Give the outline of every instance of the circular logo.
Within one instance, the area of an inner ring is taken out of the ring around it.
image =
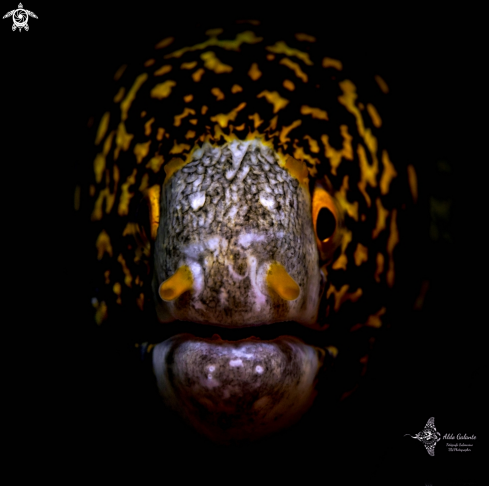
[[[13,16],[13,21],[14,25],[18,28],[21,28],[25,27],[28,21],[28,16],[27,12],[23,9],[18,9],[14,11]]]

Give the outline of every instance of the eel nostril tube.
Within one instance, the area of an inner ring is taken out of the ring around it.
[[[170,301],[174,300],[187,291],[192,289],[193,283],[193,277],[190,268],[186,265],[181,265],[174,274],[162,283],[159,288],[159,294],[163,301]]]
[[[274,290],[279,296],[285,300],[294,300],[300,295],[300,287],[288,273],[286,269],[279,263],[272,263],[268,271],[266,279],[268,286]]]

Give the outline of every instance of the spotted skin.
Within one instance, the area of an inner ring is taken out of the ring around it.
[[[162,312],[181,320],[235,328],[293,320],[308,325],[316,323],[317,306],[321,291],[321,274],[319,268],[318,255],[311,217],[310,197],[306,185],[291,175],[289,164],[282,167],[271,149],[256,141],[246,142],[237,141],[213,148],[209,143],[193,153],[193,160],[172,176],[162,189],[160,222],[155,247],[155,296],[159,284],[167,280],[183,265],[191,266],[193,277],[192,292],[158,304],[162,322],[169,322]],[[270,294],[267,288],[268,269],[271,264],[275,264],[275,273],[282,272],[282,277],[274,278],[272,269],[271,282],[281,294]],[[289,282],[283,289],[279,284],[286,278]]]
[[[339,394],[343,399],[353,391],[366,370],[370,350],[389,312],[390,296],[396,285],[396,254],[402,235],[404,213],[416,199],[416,175],[413,167],[397,167],[382,143],[382,117],[371,99],[388,95],[388,86],[380,76],[376,76],[376,93],[365,93],[349,76],[341,61],[327,56],[312,36],[302,33],[272,36],[255,24],[242,24],[204,32],[198,44],[186,45],[185,36],[164,38],[140,65],[123,66],[116,72],[113,103],[95,124],[95,154],[91,181],[81,200],[89,208],[94,238],[94,292],[92,301],[96,325],[119,332],[121,315],[131,321],[124,327],[138,347],[147,341],[156,343],[161,328],[154,310],[159,302],[152,287],[154,260],[154,235],[158,227],[157,203],[162,187],[184,174],[195,152],[205,144],[214,148],[238,141],[259,140],[276,154],[278,168],[303,185],[313,202],[323,190],[337,209],[337,229],[329,244],[324,244],[317,239],[319,264],[327,278],[314,328],[318,331],[315,344],[327,349],[333,358],[344,353],[349,363]],[[149,216],[141,222],[140,215],[146,212],[149,200]],[[144,344],[145,353],[150,353],[153,346]]]

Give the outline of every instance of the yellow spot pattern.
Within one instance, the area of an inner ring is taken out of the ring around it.
[[[116,282],[113,287],[113,291],[117,296],[117,298],[116,303],[120,305],[122,303],[120,295],[121,295],[121,284],[118,282]]]
[[[389,257],[389,266],[386,277],[388,286],[391,287],[394,285],[394,263],[393,252],[395,247],[399,241],[399,235],[397,227],[397,223],[396,219],[397,215],[397,210],[393,209],[391,217],[390,231],[389,238],[387,244],[387,250]]]
[[[104,254],[107,253],[112,257],[113,253],[112,245],[111,244],[109,235],[107,234],[105,230],[102,230],[98,237],[96,241],[97,255],[97,259],[100,260],[102,259]]]
[[[345,284],[338,290],[333,286],[335,285],[330,284],[326,296],[328,299],[332,293],[334,295],[335,301],[334,309],[337,313],[343,303],[347,301],[355,302],[359,299],[363,292],[361,288],[357,289],[354,293],[348,293],[349,285]]]
[[[382,326],[382,322],[380,318],[386,311],[386,307],[382,307],[379,311],[369,317],[365,325],[370,327],[379,328]]]
[[[351,204],[347,199],[347,195],[349,186],[348,179],[348,175],[344,175],[343,182],[337,197],[339,202],[342,208],[346,211],[348,215],[356,221],[358,221],[358,200]]]
[[[377,219],[376,226],[372,232],[372,239],[376,239],[380,232],[387,227],[385,223],[388,215],[389,215],[389,211],[385,209],[382,205],[380,198],[376,198],[377,214]]]
[[[301,114],[306,115],[311,115],[313,119],[314,118],[317,119],[328,120],[328,116],[326,111],[318,108],[311,107],[306,105],[302,105],[301,108]]]
[[[355,85],[349,80],[340,81],[339,85],[343,92],[343,95],[339,96],[338,99],[347,109],[351,113],[355,116],[357,124],[358,131],[361,136],[364,137],[365,131],[363,119],[359,110],[355,104],[357,98],[356,89]]]
[[[127,94],[125,99],[122,101],[120,106],[121,110],[121,117],[122,121],[126,120],[128,115],[128,111],[135,97],[137,92],[140,88],[143,83],[147,80],[148,76],[145,72],[137,77],[133,85]]]
[[[156,44],[155,47],[156,49],[160,49],[166,47],[172,43],[174,41],[174,37],[167,37]]]
[[[91,216],[91,220],[94,221],[102,219],[102,205],[105,198],[106,204],[106,213],[110,213],[111,210],[115,201],[115,196],[117,191],[117,187],[119,179],[119,171],[118,166],[114,165],[113,169],[113,173],[114,189],[112,194],[109,188],[110,179],[109,170],[105,170],[106,178],[106,187],[99,192],[99,195],[94,205],[94,209]]]
[[[340,270],[338,269],[346,270],[347,268],[347,266],[348,260],[346,255],[342,254],[336,259],[332,266],[332,269],[335,270]]]
[[[151,126],[152,124],[155,120],[155,118],[153,117],[145,123],[144,128],[145,126],[145,134],[146,136],[150,136],[151,132]]]
[[[301,120],[295,120],[291,125],[287,126],[283,126],[281,131],[280,134],[280,142],[285,144],[287,142],[291,140],[287,136],[291,130],[302,124]]]
[[[131,287],[132,279],[132,277],[130,272],[122,255],[123,254],[119,254],[117,261],[121,264],[124,275],[124,282],[126,286]]]
[[[215,87],[211,89],[211,93],[215,96],[217,101],[221,100],[225,98],[224,93],[217,87]]]
[[[276,54],[284,54],[288,56],[292,56],[296,57],[308,65],[313,65],[313,63],[310,59],[309,54],[301,51],[297,49],[289,47],[285,42],[279,40],[275,45],[271,46],[267,46],[266,49]]]
[[[375,80],[379,86],[383,93],[387,94],[389,91],[389,89],[387,84],[379,75],[375,75]]]
[[[200,68],[192,74],[192,78],[195,82],[199,82],[201,80],[202,76],[205,72],[206,71],[202,68]]]
[[[265,97],[269,103],[273,104],[274,108],[273,113],[276,114],[280,110],[286,106],[290,102],[286,99],[281,97],[277,91],[272,92],[265,90],[257,95],[258,98]]]
[[[145,300],[144,295],[142,292],[137,299],[136,302],[140,310],[143,311],[144,309],[144,304]]]
[[[116,136],[116,147],[114,151],[114,160],[117,160],[121,149],[127,151],[134,136],[135,135],[127,133],[124,123],[119,123]]]
[[[216,122],[223,128],[227,127],[229,121],[233,121],[235,120],[238,113],[240,111],[246,106],[246,102],[242,102],[240,105],[227,114],[218,114],[210,118],[211,121]]]
[[[349,244],[353,240],[353,236],[351,231],[345,228],[343,231],[343,237],[341,243],[341,254],[339,258],[335,261],[332,268],[335,269],[340,269],[347,270],[347,261],[346,250]]]
[[[156,155],[150,159],[146,166],[146,167],[151,169],[154,173],[158,173],[162,164],[164,163],[164,157],[161,155]]]
[[[186,107],[183,112],[179,115],[176,115],[174,118],[174,126],[177,127],[181,125],[181,120],[186,117],[190,114],[195,115],[195,110],[194,110],[190,108]]]
[[[152,98],[161,99],[168,97],[170,94],[172,89],[176,84],[176,82],[172,80],[168,80],[163,83],[158,84],[151,90],[150,95]]]
[[[248,118],[254,122],[254,128],[256,129],[262,124],[264,120],[261,119],[258,113],[254,113],[253,115],[249,115]]]
[[[341,150],[337,150],[332,147],[329,143],[329,139],[328,135],[322,135],[321,140],[325,148],[325,156],[329,159],[331,167],[331,171],[333,175],[337,174],[336,170],[340,163],[343,157],[348,160],[353,160],[353,151],[351,143],[352,137],[348,132],[348,128],[345,124],[340,126],[340,131],[343,137],[343,145]]]
[[[137,233],[138,235],[138,227],[136,223],[132,222],[128,222],[126,226],[123,231],[122,236],[128,236],[126,235],[135,236]]]
[[[255,81],[261,77],[262,76],[262,72],[260,71],[257,63],[253,63],[251,66],[249,71],[248,72],[249,77],[254,81]]]
[[[380,185],[381,194],[386,195],[389,191],[389,187],[391,182],[393,178],[397,176],[397,172],[396,172],[394,167],[389,158],[387,151],[383,149],[382,158],[382,162],[384,169],[381,176]]]
[[[123,65],[118,69],[114,75],[114,80],[117,81],[119,80],[127,67],[126,63],[125,65]]]
[[[172,66],[170,65],[164,65],[156,71],[154,72],[154,76],[160,76],[165,74],[171,71],[172,70]]]
[[[284,65],[293,71],[294,71],[295,75],[299,78],[304,82],[308,82],[308,77],[302,70],[299,64],[294,62],[287,58],[284,58],[280,60],[280,64]]]
[[[114,97],[113,101],[116,103],[119,103],[123,98],[125,93],[125,89],[124,87],[120,87],[117,93]]]
[[[311,43],[316,42],[316,38],[310,35],[303,33],[298,33],[294,35],[298,41],[302,41],[311,42]]]
[[[375,187],[376,185],[376,177],[378,170],[377,163],[371,166],[368,162],[365,150],[363,146],[359,144],[357,150],[359,158],[359,163],[361,171],[361,179],[358,185],[360,190],[364,196],[369,208],[371,204],[371,200],[366,190],[367,182],[370,186]]]
[[[317,171],[316,167],[320,162],[318,158],[313,157],[304,151],[303,145],[297,145],[297,139],[295,139],[293,144],[294,150],[294,157],[298,160],[308,161],[310,165],[309,172],[312,177],[316,176]]]
[[[94,162],[94,169],[95,179],[97,183],[100,183],[102,178],[103,172],[105,169],[106,164],[106,160],[105,156],[101,153],[100,153],[96,155]]]
[[[146,157],[149,152],[149,148],[151,143],[151,140],[149,140],[145,143],[140,143],[135,145],[134,149],[134,153],[136,157],[136,160],[138,164],[142,162],[145,156]]]
[[[376,109],[372,104],[368,103],[367,106],[367,110],[370,116],[375,127],[379,128],[382,124],[382,121]]]
[[[218,74],[220,73],[231,72],[233,68],[230,66],[223,63],[216,57],[215,53],[211,51],[208,51],[201,54],[201,58],[204,62],[204,66],[209,70],[213,71]]]
[[[382,253],[377,253],[376,262],[377,268],[376,266],[376,271],[374,277],[377,282],[380,283],[380,276],[382,273],[384,269],[384,257]]]
[[[118,210],[118,214],[121,216],[127,215],[129,210],[129,202],[133,195],[134,194],[129,192],[129,187],[135,183],[136,179],[137,169],[134,169],[132,173],[128,177],[126,181],[121,185],[121,192],[119,205]]]
[[[106,112],[102,117],[97,131],[95,142],[96,145],[99,145],[106,133],[109,123],[110,116],[110,112]]]
[[[360,267],[361,263],[368,261],[368,251],[367,247],[366,247],[360,243],[358,243],[354,255],[354,256],[355,265]]]
[[[187,150],[190,150],[190,145],[182,143],[183,144],[178,144],[175,140],[172,148],[169,153],[172,154],[179,154]]]
[[[332,346],[328,346],[324,348],[330,353],[330,355],[335,359],[338,354],[338,349],[336,347]]]
[[[189,70],[192,69],[197,66],[197,61],[191,61],[193,62],[188,62],[182,63],[180,67],[181,69],[185,69]]]
[[[108,316],[106,303],[103,301],[100,303],[98,303],[93,306],[96,308],[95,318],[96,324],[100,326],[107,318]]]
[[[332,58],[326,57],[324,57],[322,63],[322,67],[326,68],[331,67],[336,69],[340,72],[343,68],[341,61]]]
[[[139,187],[138,190],[142,193],[147,190],[149,183],[149,174],[147,173],[145,174],[144,174]],[[149,168],[151,161],[145,166]],[[149,244],[148,246],[148,250],[147,254],[149,255]],[[126,230],[129,225],[129,224],[127,225],[124,231],[126,231]],[[133,260],[136,261],[138,261],[138,259]]]
[[[239,33],[234,40],[220,40],[215,36],[211,36],[208,40],[190,47],[185,47],[165,56],[165,58],[178,58],[187,52],[201,50],[211,46],[218,46],[228,50],[238,51],[242,43],[254,44],[263,40],[263,38],[257,37],[253,31],[244,31],[246,32]]]
[[[320,149],[317,141],[308,135],[305,135],[303,138],[309,141],[309,148],[312,153],[319,153]]]
[[[417,196],[418,194],[417,187],[417,179],[415,170],[413,166],[412,165],[408,165],[407,169],[408,173],[408,179],[411,192],[413,200],[416,204],[417,200]]]
[[[295,86],[293,82],[287,79],[283,81],[283,86],[290,91],[291,91],[295,90]]]

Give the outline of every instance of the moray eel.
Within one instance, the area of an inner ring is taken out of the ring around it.
[[[116,73],[113,103],[93,126],[96,153],[90,182],[76,204],[89,208],[94,247],[93,318],[98,326],[127,334],[152,368],[164,405],[174,410],[193,428],[214,441],[225,443],[256,439],[285,428],[299,419],[315,400],[316,393],[329,393],[344,400],[357,386],[366,369],[369,353],[387,315],[396,279],[396,252],[401,239],[403,215],[416,199],[416,177],[413,167],[397,167],[381,143],[382,119],[370,97],[348,77],[341,61],[329,56],[313,36],[302,33],[273,36],[254,21],[206,31],[189,44],[188,36],[164,38],[141,64],[123,65]],[[385,96],[389,88],[380,76],[371,79],[375,97]],[[337,363],[336,377],[329,378]]]

